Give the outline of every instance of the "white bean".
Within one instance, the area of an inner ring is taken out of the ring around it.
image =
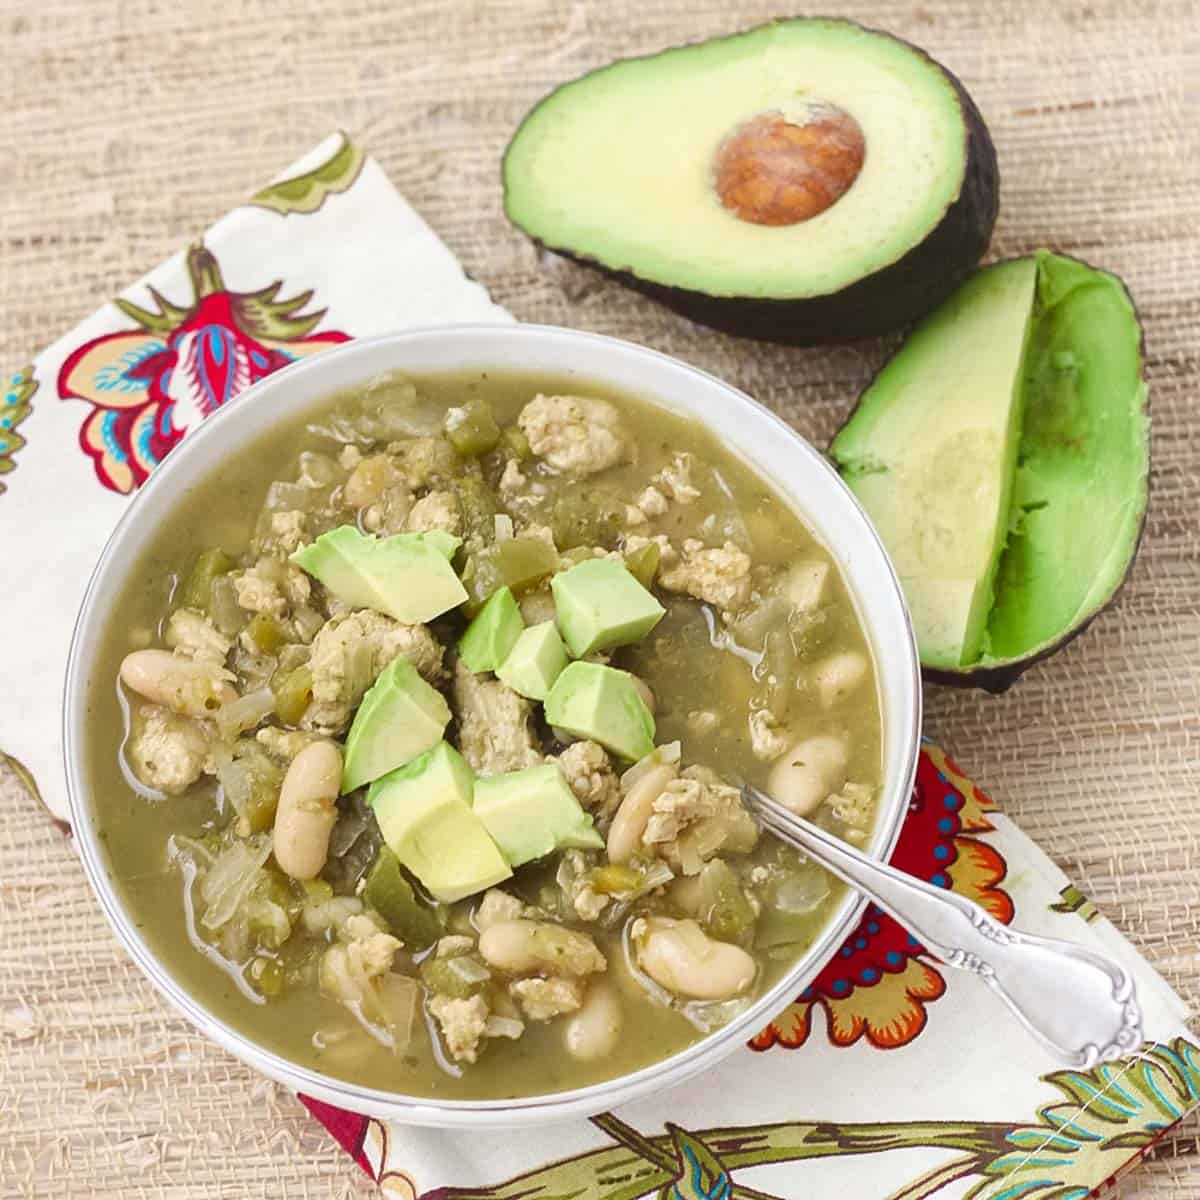
[[[607,964],[603,955],[588,935],[550,923],[519,919],[496,922],[483,931],[479,937],[478,949],[485,962],[498,969],[517,975],[540,973],[579,976],[605,970]]]
[[[211,717],[219,707],[237,699],[237,692],[227,680],[228,672],[210,663],[198,662],[161,649],[145,649],[131,652],[122,661],[119,673],[121,679],[131,690],[177,713],[193,717]]]
[[[818,735],[799,741],[775,763],[768,778],[768,792],[780,803],[799,815],[806,815],[815,810],[826,797],[845,782],[848,753],[844,740],[830,735]]]
[[[694,920],[653,917],[644,919],[639,930],[635,930],[635,942],[638,964],[654,981],[677,996],[710,1001],[729,999],[745,992],[753,982],[756,972],[756,962],[746,951],[735,945],[710,938]]]
[[[822,707],[829,710],[853,691],[865,680],[868,670],[868,663],[864,655],[856,651],[845,651],[829,656],[817,665],[812,675]]]
[[[677,775],[675,764],[660,764],[649,769],[630,789],[623,799],[614,816],[608,833],[607,850],[609,861],[618,864],[629,863],[640,847],[641,839],[651,815],[653,802]]]
[[[606,1057],[615,1049],[622,1030],[623,1014],[618,993],[611,984],[603,980],[594,980],[589,986],[580,1009],[566,1022],[564,1030],[565,1045],[572,1057],[586,1061],[592,1061]]]
[[[283,780],[274,823],[274,854],[279,867],[295,880],[315,879],[326,862],[331,831],[337,818],[336,800],[340,790],[342,762],[337,746],[330,741],[322,740],[307,745],[292,761]]]

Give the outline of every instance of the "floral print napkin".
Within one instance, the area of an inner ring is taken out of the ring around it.
[[[1137,981],[1148,1040],[1138,1055],[1088,1071],[1063,1071],[1004,1014],[999,1001],[978,977],[948,971],[894,921],[871,907],[838,954],[805,991],[744,1047],[697,1081],[588,1121],[518,1138],[395,1127],[300,1097],[385,1193],[411,1200],[744,1200],[837,1195],[845,1200],[1080,1200],[1102,1188],[1200,1102],[1200,1050],[1180,1000],[1040,851],[933,745],[925,745],[909,812],[892,860],[902,869],[978,900],[1000,921],[1101,948],[1128,965]],[[258,378],[348,339],[431,322],[509,320],[397,193],[376,162],[342,134],[334,136],[11,377],[0,394],[0,531],[5,557],[0,626],[38,629],[39,637],[6,640],[6,666],[24,687],[0,689],[0,737],[7,760],[63,823],[68,813],[57,729],[69,635],[90,571],[130,495],[188,430]]]

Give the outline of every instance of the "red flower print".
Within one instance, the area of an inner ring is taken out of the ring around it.
[[[253,294],[226,290],[215,257],[199,242],[189,249],[186,262],[194,296],[189,307],[176,306],[150,287],[156,310],[143,309],[123,299],[114,302],[139,328],[102,336],[80,346],[67,358],[58,376],[59,397],[83,400],[94,406],[79,431],[80,446],[93,460],[98,478],[106,487],[125,494],[134,490],[188,430],[253,383],[301,357],[350,339],[338,331],[311,332],[324,316],[324,309],[296,316],[312,299],[312,291],[279,300],[280,280]]]
[[[877,1048],[890,1049],[909,1044],[920,1034],[927,1021],[926,1005],[942,997],[947,986],[930,953],[890,917],[871,904],[856,930],[808,989],[749,1043],[752,1049],[765,1050],[773,1046],[797,1049],[809,1036],[813,1010],[819,1005],[825,1012],[829,1038],[834,1045],[849,1046],[864,1037]],[[903,871],[965,895],[983,905],[996,919],[1009,924],[1013,916],[1012,900],[1000,886],[1008,867],[996,849],[970,835],[994,829],[985,813],[994,805],[939,749],[927,744],[921,755],[910,808],[891,862]]]

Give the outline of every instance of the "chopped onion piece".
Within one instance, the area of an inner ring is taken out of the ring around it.
[[[206,929],[219,929],[234,916],[247,893],[256,881],[260,870],[271,853],[272,841],[270,834],[262,833],[231,844],[217,856],[201,883],[200,892],[205,908],[201,923]]]
[[[242,732],[253,727],[274,711],[275,703],[274,695],[270,688],[265,686],[218,708],[215,714],[215,721],[222,737],[227,739],[235,737]]]

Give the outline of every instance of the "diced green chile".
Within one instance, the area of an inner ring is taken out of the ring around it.
[[[757,916],[732,869],[722,859],[713,859],[704,866],[699,877],[701,897],[700,922],[715,939],[726,941],[737,941],[753,928]]]
[[[366,878],[363,894],[364,901],[379,913],[388,924],[392,932],[411,950],[425,949],[440,937],[444,931],[442,916],[419,901],[412,886],[403,873],[396,855],[387,846],[381,846]]]
[[[445,430],[447,438],[456,451],[464,457],[478,457],[494,449],[500,439],[501,433],[490,406],[485,400],[476,398],[469,401],[464,406],[448,409],[445,421]]]
[[[535,538],[517,537],[498,542],[468,556],[461,577],[469,597],[462,610],[472,617],[493,594],[505,585],[518,595],[535,587],[558,568],[558,554],[547,542]]]
[[[276,700],[276,712],[280,720],[289,725],[298,725],[312,698],[312,672],[308,664],[302,664],[279,680],[272,680],[272,687]]]
[[[655,542],[649,542],[624,555],[626,569],[647,589],[652,587],[658,569],[661,553],[660,546]]]
[[[273,654],[289,640],[286,630],[278,619],[270,614],[261,612],[254,615],[248,624],[246,632],[260,652],[266,654]]]
[[[485,990],[491,975],[473,956],[464,955],[450,958],[429,957],[420,965],[419,972],[421,980],[430,991],[458,999],[467,999]]]
[[[198,556],[185,581],[180,594],[180,602],[184,605],[208,612],[211,601],[212,582],[219,576],[228,573],[235,565],[233,559],[218,547],[204,551]]]

